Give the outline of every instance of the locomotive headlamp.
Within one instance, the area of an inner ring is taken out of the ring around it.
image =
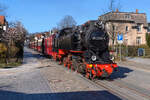
[[[94,66],[91,64],[88,66],[91,68]]]
[[[91,57],[92,61],[96,61],[96,59],[97,59],[95,55]]]

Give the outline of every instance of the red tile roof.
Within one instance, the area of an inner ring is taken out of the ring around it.
[[[42,34],[36,34],[37,39],[38,38],[41,38]]]
[[[0,24],[3,24],[1,25],[5,24],[5,16],[0,16]]]

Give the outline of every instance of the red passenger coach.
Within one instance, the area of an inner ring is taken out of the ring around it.
[[[44,48],[44,54],[48,56],[53,56],[51,57],[56,58],[57,54],[57,52],[53,51],[53,39],[55,35],[54,33],[53,35],[52,35],[48,37],[44,38],[44,43],[43,41],[44,45],[43,48],[44,46],[43,50]]]
[[[38,39],[40,40],[36,40],[38,41],[37,46],[37,51],[41,52],[42,50],[41,46],[42,44],[42,39]]]
[[[47,55],[48,55],[48,45],[47,42],[48,44],[48,39],[46,37],[44,40],[44,54]]]

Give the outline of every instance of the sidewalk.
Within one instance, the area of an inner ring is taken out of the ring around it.
[[[127,57],[126,61],[118,62],[116,63],[120,66],[125,66],[131,68],[129,67],[134,68],[148,72],[150,72],[150,59],[146,58],[142,58],[134,57],[136,58]]]
[[[132,57],[127,57],[127,61],[135,62],[138,63],[146,65],[150,65],[150,59],[146,58],[141,58],[137,57],[131,58]]]

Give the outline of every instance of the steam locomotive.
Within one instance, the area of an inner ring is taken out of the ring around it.
[[[92,20],[94,21],[89,21],[82,25],[76,27],[66,28],[65,28],[59,31],[59,32],[48,37],[43,38],[42,40],[38,40],[30,43],[30,47],[35,49],[38,51],[43,53],[43,54],[52,56],[56,61],[59,61],[59,64],[63,64],[66,67],[70,69],[78,72],[81,73],[90,79],[93,79],[97,77],[105,78],[109,77],[112,73],[114,71],[117,69],[117,64],[112,61],[110,57],[108,46],[109,42],[109,37],[105,29],[105,25],[101,22],[103,21],[96,20]]]

